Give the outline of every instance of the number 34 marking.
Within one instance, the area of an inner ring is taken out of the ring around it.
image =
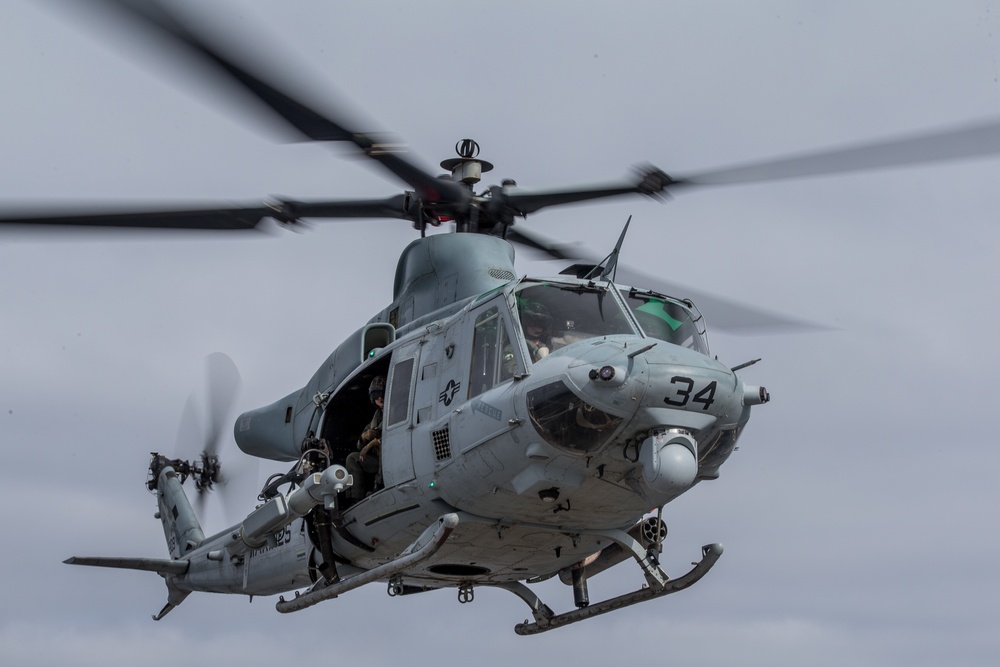
[[[701,404],[703,410],[708,410],[714,400],[717,385],[717,381],[712,381],[699,391],[692,396],[695,384],[694,380],[685,376],[675,376],[671,378],[671,385],[678,385],[673,396],[668,396],[664,398],[664,402],[669,405],[680,407],[686,406],[689,402]]]

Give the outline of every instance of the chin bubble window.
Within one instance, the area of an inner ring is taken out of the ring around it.
[[[575,394],[562,381],[548,384],[530,391],[527,395],[530,419],[537,432],[551,445],[562,448],[579,451],[591,451],[605,444],[623,420],[588,404]]]

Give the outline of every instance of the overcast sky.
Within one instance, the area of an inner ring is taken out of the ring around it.
[[[741,337],[710,330],[713,353],[730,366],[763,356],[743,377],[770,389],[773,402],[758,408],[719,480],[700,485],[668,507],[667,566],[684,572],[702,544],[721,541],[727,550],[713,572],[689,591],[532,638],[512,633],[529,609],[509,593],[479,589],[475,603],[460,606],[453,589],[391,600],[379,583],[297,614],[277,614],[273,599],[194,595],[159,624],[149,619],[165,602],[165,586],[155,574],[78,569],[60,564],[69,555],[166,556],[153,498],[144,487],[149,451],[174,451],[181,411],[209,352],[228,352],[244,375],[239,411],[269,403],[300,387],[342,339],[390,301],[395,258],[416,233],[399,221],[317,222],[311,231],[237,238],[0,237],[0,526],[5,536],[0,603],[0,659],[10,665],[175,665],[179,661],[335,661],[354,664],[636,664],[818,666],[994,665],[1000,650],[997,418],[1000,160],[980,161],[691,193],[664,205],[636,198],[542,212],[524,223],[543,233],[607,253],[629,214],[634,217],[621,261],[685,285],[830,327],[826,332]],[[503,2],[260,2],[236,2],[230,30],[318,98],[368,113],[375,128],[398,132],[428,167],[452,155],[455,141],[472,136],[496,167],[486,182],[512,178],[529,188],[619,179],[641,161],[681,172],[995,118],[1000,114],[1000,6],[989,2]],[[254,201],[264,197],[390,196],[402,187],[371,166],[325,145],[294,144],[211,89],[159,64],[162,56],[38,2],[8,0],[0,5],[0,205],[120,199]],[[591,600],[627,592],[642,583],[637,567],[625,564],[591,581]],[[571,589],[550,581],[539,592],[558,611],[572,608]],[[546,276],[563,267],[524,252],[520,272]],[[210,510],[205,532],[223,528],[221,512]]]

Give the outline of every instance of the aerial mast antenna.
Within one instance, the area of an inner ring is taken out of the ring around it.
[[[632,216],[630,215],[627,220],[616,244],[611,253],[607,256],[584,277],[584,279],[590,279],[602,266],[604,267],[599,276],[600,279],[607,279],[614,283],[616,274],[617,264],[622,245],[630,224]]]

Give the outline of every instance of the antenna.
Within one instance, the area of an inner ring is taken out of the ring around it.
[[[605,266],[599,276],[602,279],[608,279],[614,283],[616,273],[617,263],[621,247],[625,238],[632,216],[630,215],[627,220],[616,244],[611,253],[607,256],[583,278],[588,280],[601,266]]]

